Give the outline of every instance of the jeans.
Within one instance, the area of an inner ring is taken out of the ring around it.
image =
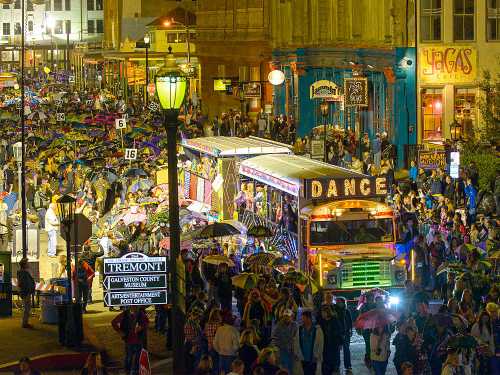
[[[142,344],[126,344],[125,351],[126,356],[125,357],[125,369],[127,374],[134,375],[138,374],[139,364],[139,359],[142,348]]]
[[[347,369],[351,369],[352,366],[351,362],[350,343],[351,342],[344,342],[342,346],[343,355],[344,367],[347,371]]]
[[[22,321],[22,326],[24,327],[28,324],[31,311],[32,295],[30,294],[22,297],[23,312]]]
[[[85,281],[84,283],[80,282],[78,284],[78,296],[77,300],[81,303],[83,311],[86,311],[89,293],[89,286]]]
[[[388,363],[388,361],[376,361],[372,360],[372,365],[375,375],[385,375]]]
[[[303,375],[315,375],[316,373],[316,369],[317,365],[315,362],[303,361],[302,362]]]
[[[56,256],[57,254],[57,231],[55,230],[49,230],[48,232],[47,230],[48,238],[48,247],[47,252],[48,256]]]
[[[219,371],[225,373],[223,374],[227,374],[231,372],[231,365],[233,361],[238,357],[234,356],[231,356],[219,355]]]
[[[287,351],[283,350],[280,349],[279,354],[279,363],[282,368],[286,369],[290,373],[292,373],[293,369],[293,357],[291,353]]]

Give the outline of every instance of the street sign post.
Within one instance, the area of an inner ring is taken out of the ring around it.
[[[103,285],[105,290],[104,297],[104,302],[106,306],[125,306],[167,304],[167,264],[166,257],[149,257],[141,253],[130,253],[118,258],[104,258],[104,278]]]

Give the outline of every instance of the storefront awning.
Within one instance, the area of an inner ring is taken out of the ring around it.
[[[215,136],[213,137],[205,137],[190,139],[186,139],[182,141],[183,147],[216,157],[228,157],[242,155],[280,154],[291,154],[291,146],[255,137],[240,138],[236,137]]]
[[[285,192],[299,197],[299,190],[304,180],[331,178],[359,178],[368,176],[347,169],[304,157],[295,155],[282,155],[263,155],[248,159],[242,162],[240,168],[240,174],[274,187]]]

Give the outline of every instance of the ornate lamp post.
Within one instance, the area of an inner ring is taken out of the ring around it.
[[[149,59],[148,52],[150,45],[150,38],[148,34],[146,34],[143,39],[145,47],[145,70],[146,90],[146,97],[145,101],[146,107],[147,107],[149,99],[148,97],[149,95],[148,91],[149,81]]]
[[[327,138],[327,119],[329,115],[329,103],[325,100],[323,100],[320,105],[320,111],[323,119],[324,139],[324,162],[328,162]]]
[[[180,235],[177,166],[177,135],[178,115],[186,94],[187,80],[177,66],[170,47],[165,67],[158,72],[155,79],[156,90],[164,115],[164,125],[167,135],[169,197],[170,250],[170,287],[173,309],[172,313],[173,321],[172,327],[173,349],[173,373],[178,374],[184,374],[184,361],[183,356],[185,308],[185,302],[184,289],[181,285],[184,281],[179,273],[183,268],[183,263],[180,254]]]
[[[453,142],[456,142],[461,139],[462,135],[462,125],[456,120],[452,122],[450,126],[450,132],[451,138]]]
[[[72,294],[71,273],[71,226],[74,222],[75,218],[76,200],[75,198],[69,195],[64,195],[57,200],[57,215],[61,225],[61,229],[66,231],[66,258],[67,256],[66,265],[67,275],[68,279],[67,292],[69,299],[64,316],[65,316],[64,335],[64,344],[67,346],[79,346],[82,338],[81,317],[82,312],[79,304],[73,303]],[[78,262],[76,249],[75,252],[75,273],[77,273]],[[75,282],[75,295],[77,295],[77,287]]]

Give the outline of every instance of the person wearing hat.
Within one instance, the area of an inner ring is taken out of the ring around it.
[[[298,358],[299,349],[295,346],[297,342],[296,337],[298,333],[298,327],[294,320],[294,312],[290,309],[284,309],[278,322],[274,327],[271,338],[271,344],[279,349],[279,363],[281,367],[286,369],[292,374],[294,359]]]

